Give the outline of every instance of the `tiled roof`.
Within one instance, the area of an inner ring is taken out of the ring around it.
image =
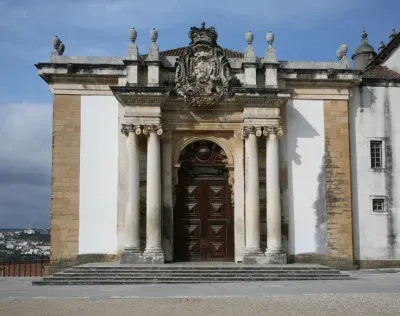
[[[369,69],[363,74],[363,78],[380,79],[400,79],[400,74],[384,66],[373,66],[373,67]]]
[[[163,56],[183,56],[186,48],[188,47],[181,47],[179,48],[173,49],[165,51],[160,52],[160,55]],[[239,52],[235,52],[227,49],[223,49],[224,52],[226,57],[231,58],[244,58],[244,53]]]

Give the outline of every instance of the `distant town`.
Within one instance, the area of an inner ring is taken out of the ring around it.
[[[5,261],[21,261],[43,259],[48,259],[50,255],[50,229],[0,229],[0,262]]]

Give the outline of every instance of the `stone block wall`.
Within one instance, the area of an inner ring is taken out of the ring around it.
[[[80,95],[60,95],[56,94],[53,98],[53,129],[52,152],[52,185],[51,208],[51,261],[63,258],[70,258],[78,255],[79,239],[79,178],[80,156],[80,115],[81,99]]]

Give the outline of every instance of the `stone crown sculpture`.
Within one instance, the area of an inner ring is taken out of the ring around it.
[[[191,41],[190,45],[205,44],[203,45],[217,46],[218,33],[216,31],[214,27],[205,28],[205,22],[202,22],[201,27],[202,28],[192,27],[191,28],[188,34],[189,38],[190,36]]]
[[[214,27],[206,28],[203,21],[201,28],[191,27],[189,34],[191,41],[183,56],[178,58],[175,65],[176,69],[174,76],[169,78],[163,83],[172,87],[170,94],[185,101],[193,106],[200,107],[209,107],[214,105],[223,99],[231,95],[231,87],[236,86],[240,86],[240,82],[231,72],[231,68],[228,59],[224,55],[223,50],[217,43],[218,35]]]

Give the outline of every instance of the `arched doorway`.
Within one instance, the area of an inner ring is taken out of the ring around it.
[[[207,141],[196,141],[185,147],[179,157],[180,167],[178,174],[178,183],[176,187],[176,202],[174,210],[174,261],[234,261],[234,233],[233,210],[231,199],[231,189],[228,182],[229,174],[226,164],[225,152],[217,144]]]

